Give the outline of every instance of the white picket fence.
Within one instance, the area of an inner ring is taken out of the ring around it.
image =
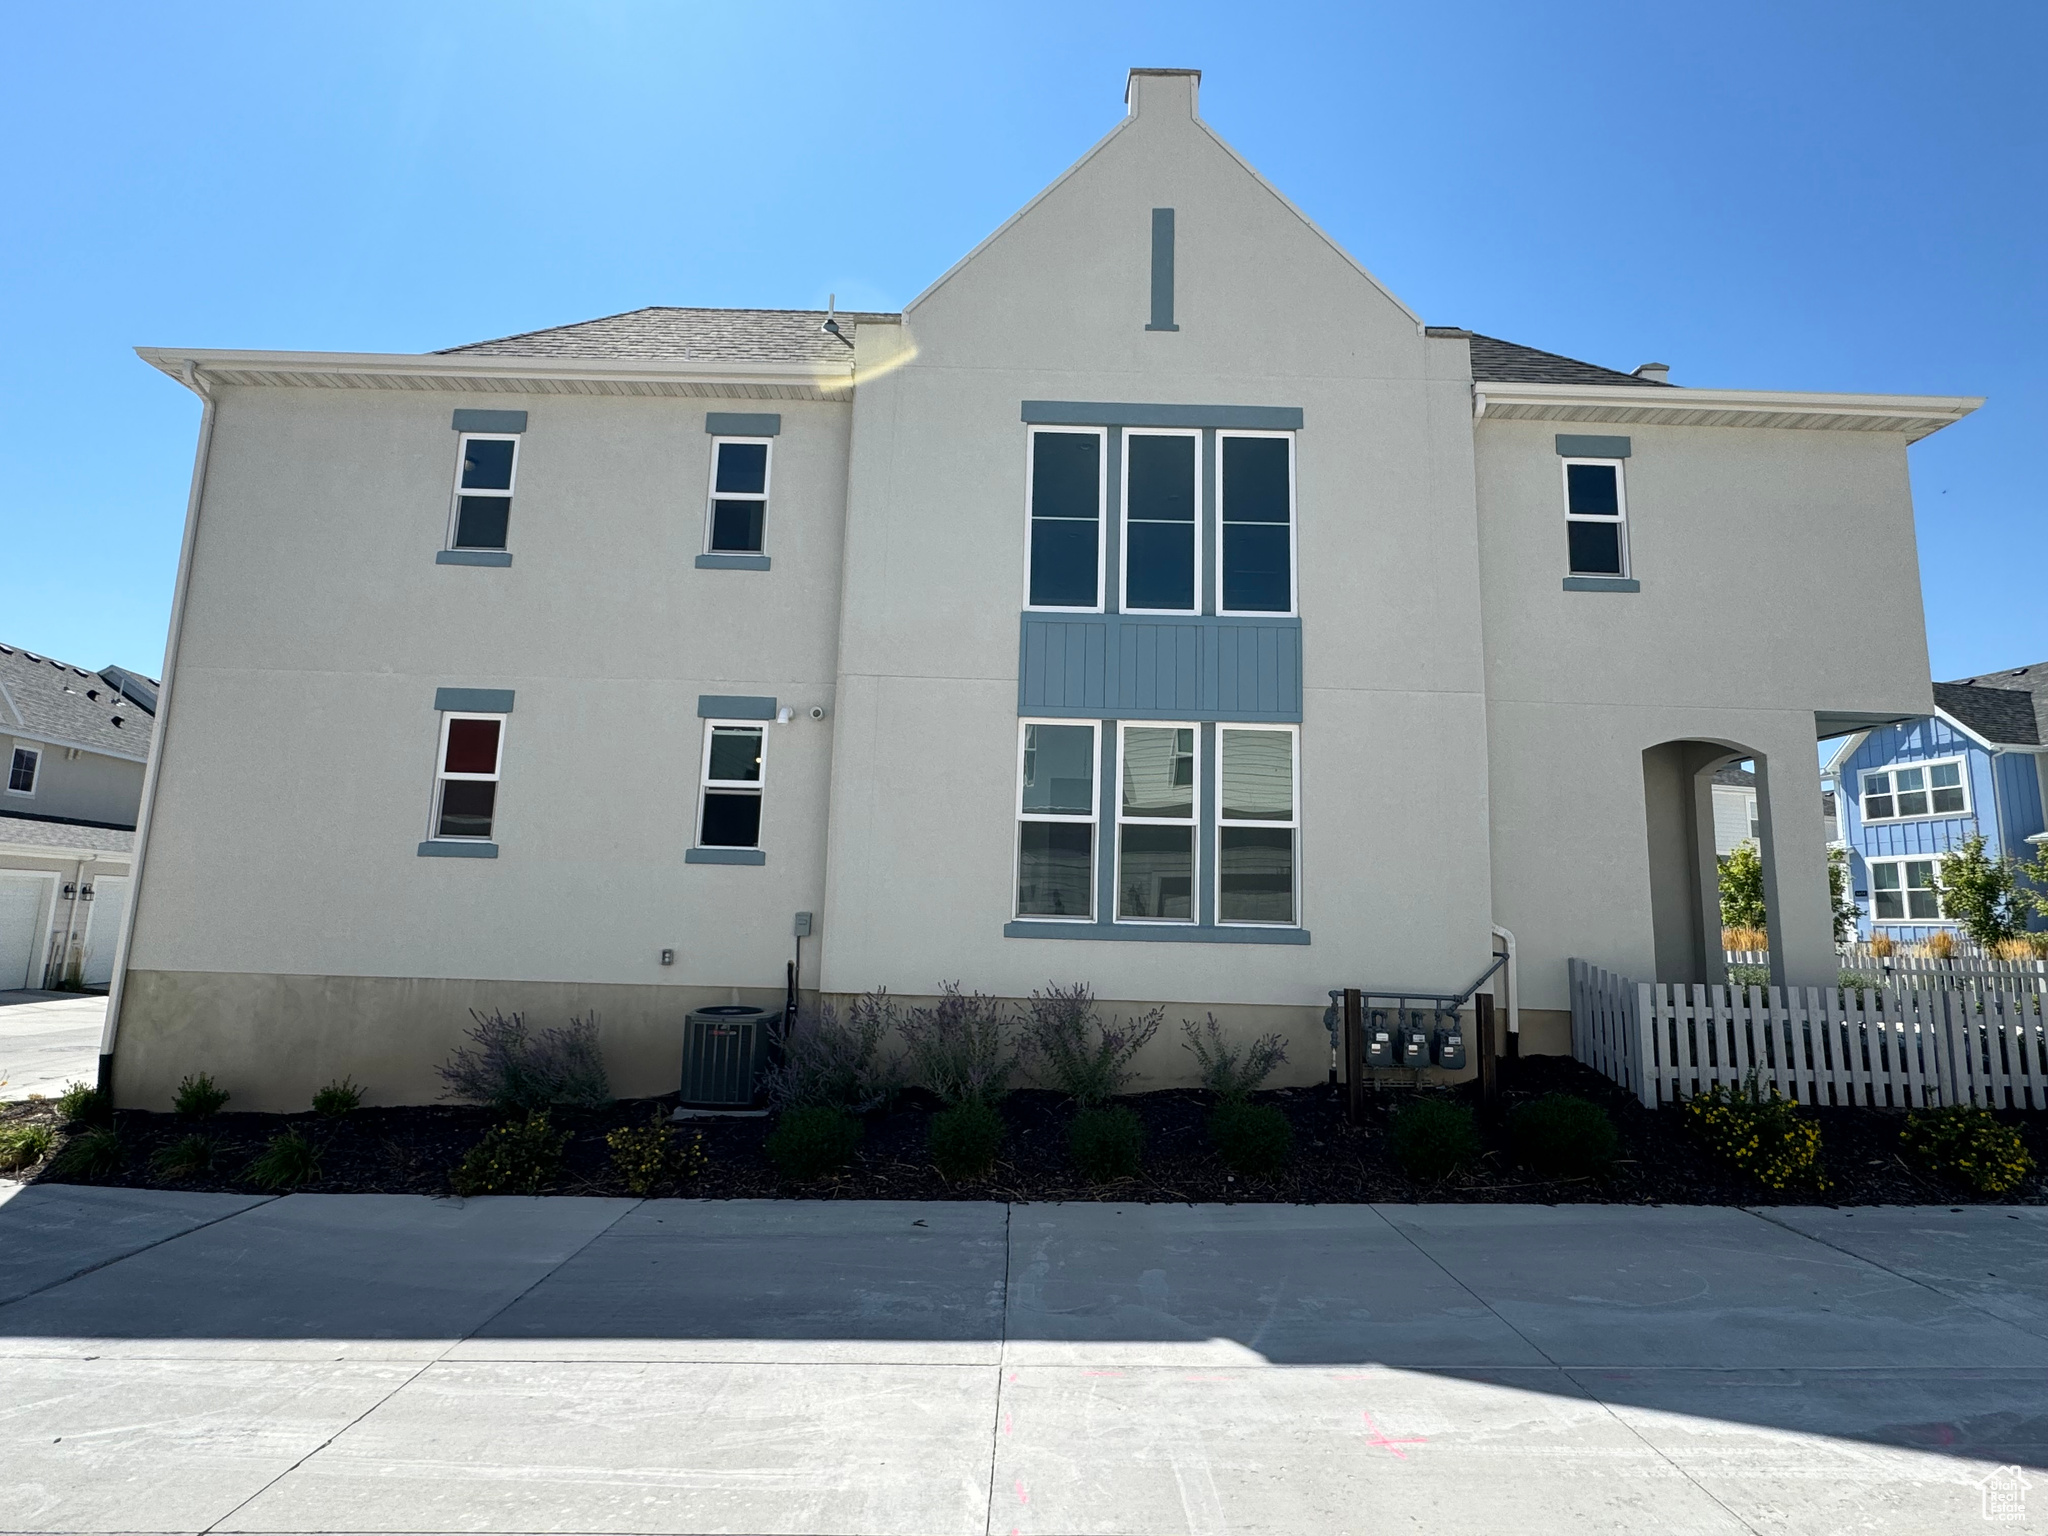
[[[2048,959],[2001,960],[1970,949],[1946,960],[1896,954],[1881,957],[1864,944],[1844,946],[1840,951],[1841,969],[1875,977],[1895,978],[1948,977],[1991,978],[1999,982],[2048,988]],[[1769,951],[1728,951],[1723,952],[1726,964],[1769,968]]]
[[[1735,1086],[1750,1078],[1804,1104],[1912,1107],[1965,1103],[1995,1108],[2048,1110],[2048,1038],[2044,1038],[2043,992],[2027,985],[1933,984],[1917,979],[1871,991],[1639,983],[1574,958],[1569,963],[1574,1055],[1653,1106],[1688,1098],[1716,1084]]]

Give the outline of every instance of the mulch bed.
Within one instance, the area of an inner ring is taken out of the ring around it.
[[[1647,1110],[1596,1072],[1567,1057],[1534,1057],[1502,1062],[1502,1107],[1548,1091],[1570,1091],[1607,1106],[1620,1133],[1623,1160],[1607,1181],[1542,1179],[1514,1165],[1497,1124],[1486,1128],[1488,1151],[1477,1167],[1438,1184],[1417,1183],[1398,1170],[1388,1149],[1391,1116],[1420,1091],[1476,1103],[1476,1089],[1383,1089],[1369,1096],[1366,1123],[1348,1127],[1338,1093],[1323,1087],[1263,1092],[1257,1099],[1281,1107],[1294,1125],[1298,1152],[1290,1168],[1268,1179],[1233,1175],[1217,1160],[1204,1135],[1207,1096],[1191,1091],[1159,1091],[1125,1099],[1147,1126],[1142,1174],[1099,1186],[1084,1181],[1067,1160],[1063,1133],[1072,1112],[1063,1097],[1043,1091],[1016,1092],[1003,1105],[1009,1138],[993,1176],[983,1182],[949,1183],[932,1168],[923,1150],[933,1102],[912,1091],[892,1111],[868,1117],[864,1145],[853,1167],[814,1183],[792,1184],[771,1167],[761,1149],[772,1123],[764,1119],[697,1120],[709,1164],[681,1193],[713,1198],[785,1198],[1339,1203],[1416,1201],[1651,1204],[2048,1204],[2048,1178],[2038,1171],[2015,1195],[1984,1198],[1916,1171],[1898,1155],[1903,1110],[1818,1109],[1829,1190],[1772,1192],[1705,1156],[1673,1109]],[[358,1110],[342,1118],[222,1113],[204,1125],[220,1139],[219,1176],[166,1180],[150,1171],[152,1153],[201,1127],[177,1115],[122,1111],[116,1117],[126,1154],[122,1173],[99,1180],[65,1176],[46,1163],[24,1174],[30,1181],[256,1193],[241,1171],[275,1133],[296,1125],[322,1147],[319,1179],[302,1187],[317,1192],[449,1193],[448,1172],[500,1117],[479,1107],[434,1106]],[[603,1137],[613,1128],[645,1124],[674,1107],[670,1099],[623,1101],[603,1110],[557,1109],[554,1122],[572,1133],[554,1194],[624,1196]],[[2048,1115],[2001,1115],[2021,1131],[2039,1169],[2048,1169]],[[7,1106],[0,1125],[56,1120],[54,1104],[35,1101]]]

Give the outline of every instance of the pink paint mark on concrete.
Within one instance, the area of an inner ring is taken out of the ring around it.
[[[1362,1415],[1368,1430],[1368,1443],[1385,1449],[1398,1459],[1407,1460],[1407,1454],[1396,1448],[1400,1445],[1428,1443],[1426,1437],[1388,1437],[1378,1426],[1369,1411],[1363,1411]]]
[[[1088,1370],[1084,1374],[1090,1377],[1121,1377],[1127,1374],[1121,1371],[1109,1370]]]
[[[1013,1433],[1013,1423],[1011,1413],[1006,1410],[1003,1417],[1003,1432],[1007,1435]]]
[[[1015,1491],[1020,1504],[1029,1504],[1029,1495],[1021,1479],[1017,1479],[1015,1483]]]

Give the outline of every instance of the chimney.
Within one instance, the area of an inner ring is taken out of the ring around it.
[[[1130,116],[1141,116],[1148,112],[1179,115],[1192,119],[1197,116],[1197,93],[1202,71],[1195,69],[1161,68],[1131,68],[1127,78],[1126,99]]]
[[[1633,370],[1633,375],[1649,383],[1658,384],[1668,383],[1669,365],[1659,362],[1648,362]]]

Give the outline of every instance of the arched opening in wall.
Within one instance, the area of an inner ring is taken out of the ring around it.
[[[1717,847],[1713,791],[1714,775],[1732,765],[1753,763],[1756,779],[1755,802],[1759,808],[1756,836],[1763,865],[1765,892],[1776,889],[1774,854],[1766,805],[1767,764],[1763,755],[1735,741],[1686,739],[1664,742],[1643,751],[1646,829],[1657,981],[1716,984],[1726,980],[1720,901],[1720,851]]]

